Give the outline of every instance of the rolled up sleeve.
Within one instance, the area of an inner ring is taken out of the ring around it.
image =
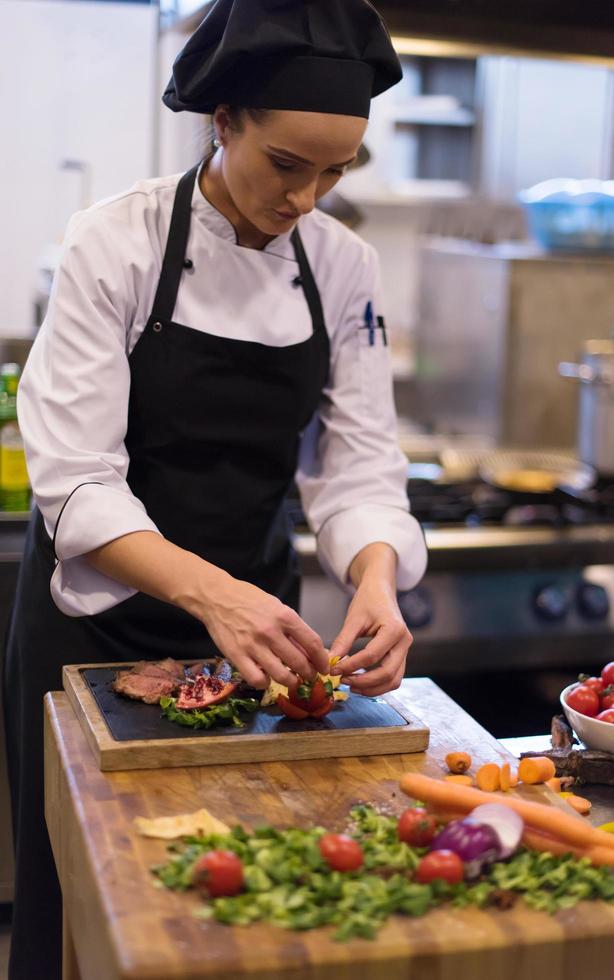
[[[374,315],[381,314],[379,270],[376,252],[365,244],[361,262],[355,263],[348,298],[341,321],[332,332],[330,376],[317,413],[303,434],[296,480],[308,524],[316,535],[319,559],[325,570],[345,586],[349,586],[349,568],[354,558],[366,545],[377,542],[389,543],[398,556],[397,583],[399,590],[409,590],[418,584],[426,569],[427,551],[421,527],[410,512],[406,489],[408,461],[398,445],[389,350],[384,341],[382,329],[376,329],[373,344],[364,325],[367,302],[372,302]]]
[[[134,591],[94,570],[84,557],[88,552],[130,532],[158,530],[141,501],[132,494],[126,479],[129,461],[125,445],[130,379],[126,336],[135,311],[134,288],[116,244],[126,229],[109,227],[113,219],[97,220],[88,212],[73,217],[68,229],[63,255],[55,278],[47,316],[29,356],[18,391],[18,412],[34,499],[43,516],[47,531],[53,539],[58,562],[49,585],[55,604],[66,614],[76,616],[100,612],[133,595]]]

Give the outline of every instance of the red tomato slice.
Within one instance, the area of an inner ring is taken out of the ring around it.
[[[322,678],[318,676],[313,682],[302,682],[298,687],[295,692],[290,692],[288,696],[292,703],[311,714],[317,709],[324,705],[330,695]]]
[[[310,712],[311,717],[316,718],[320,718],[324,716],[329,713],[334,706],[334,700],[331,696],[323,705]]]
[[[277,698],[277,703],[285,715],[290,718],[296,720],[302,720],[309,717],[309,712],[291,702],[289,698],[282,694],[279,694]]]

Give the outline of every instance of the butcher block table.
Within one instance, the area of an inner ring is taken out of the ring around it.
[[[265,924],[237,928],[199,919],[192,914],[201,902],[195,893],[176,893],[156,887],[149,868],[166,859],[166,842],[136,836],[132,823],[135,816],[155,817],[192,811],[204,807],[229,824],[240,822],[251,828],[265,821],[280,826],[320,824],[341,831],[351,805],[364,801],[400,812],[408,803],[397,787],[400,776],[408,769],[441,776],[446,752],[457,749],[470,751],[476,764],[513,757],[429,679],[405,679],[398,695],[431,728],[430,747],[425,753],[292,762],[256,763],[101,773],[65,693],[50,693],[46,699],[46,816],[64,899],[64,980],[321,980],[601,980],[614,978],[614,907],[591,901],[552,916],[528,909],[521,901],[508,911],[439,908],[418,919],[394,916],[383,925],[375,940],[333,941],[331,928],[295,933]],[[540,787],[526,787],[522,794],[561,805],[551,792]]]

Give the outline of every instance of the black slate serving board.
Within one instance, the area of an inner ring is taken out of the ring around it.
[[[392,728],[406,725],[406,719],[382,698],[369,698],[351,693],[347,701],[337,703],[334,709],[323,719],[289,720],[274,706],[243,714],[244,727],[240,729],[230,726],[217,726],[210,729],[195,729],[174,723],[165,718],[158,705],[149,705],[117,695],[110,687],[117,669],[101,668],[83,668],[81,673],[96,702],[113,738],[117,741],[159,740],[218,736],[259,735],[321,731]]]

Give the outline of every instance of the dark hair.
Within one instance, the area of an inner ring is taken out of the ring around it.
[[[260,124],[264,123],[266,119],[274,110],[254,108],[249,108],[229,106],[227,110],[232,128],[239,132],[243,131],[246,115],[255,123]]]
[[[231,127],[235,132],[243,133],[246,117],[249,117],[254,123],[259,124],[265,123],[266,118],[275,110],[242,107],[234,106],[227,106],[227,112],[230,122]],[[212,123],[208,128],[206,135],[206,142],[208,150],[208,155],[215,153],[214,141],[215,137],[215,129]]]

